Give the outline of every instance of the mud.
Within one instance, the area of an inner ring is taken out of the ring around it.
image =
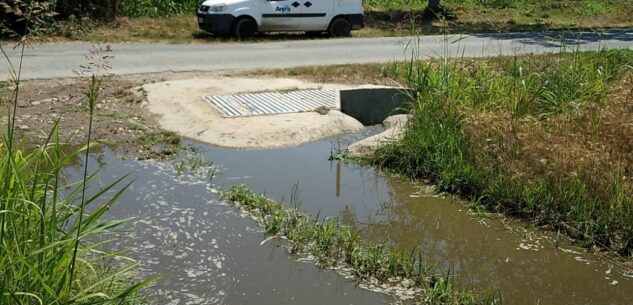
[[[174,134],[161,130],[144,108],[146,104],[144,94],[132,88],[147,80],[140,77],[104,77],[101,86],[101,94],[95,109],[92,138],[110,144],[115,144],[129,157],[142,159],[153,158],[161,158],[175,153],[175,147],[180,143],[180,138]],[[85,97],[88,86],[88,79],[68,79],[27,81],[21,83],[16,112],[16,138],[21,140],[23,144],[42,143],[48,138],[57,123],[60,142],[74,145],[86,143],[89,121],[89,106]],[[0,113],[0,124],[6,125],[12,105],[6,102],[10,100],[15,88],[8,88],[3,96],[3,103]]]

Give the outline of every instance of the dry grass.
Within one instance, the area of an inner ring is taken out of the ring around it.
[[[489,151],[501,161],[516,163],[511,168],[515,169],[516,175],[525,176],[530,179],[536,176],[554,172],[561,173],[569,179],[582,175],[592,175],[597,189],[604,189],[613,184],[614,172],[633,173],[633,140],[630,136],[633,132],[633,73],[614,87],[606,99],[588,103],[577,111],[560,115],[548,120],[543,120],[531,115],[520,119],[512,119],[510,112],[485,112],[471,109],[465,121],[467,130],[475,150]],[[627,179],[627,189],[633,192],[633,180]],[[505,143],[502,146],[493,143]]]
[[[633,3],[627,0],[603,1],[574,1],[565,0],[561,1],[541,1],[533,3],[521,4],[501,9],[478,7],[470,5],[448,4],[449,9],[459,18],[452,23],[455,28],[470,28],[475,32],[483,29],[504,31],[512,31],[524,29],[581,29],[604,28],[620,28],[633,26]]]
[[[586,0],[582,1],[574,0],[490,0],[486,1],[464,0],[443,0],[442,2],[447,12],[448,23],[424,21],[422,17],[426,1],[404,0],[385,1],[381,0],[367,0],[370,7],[368,17],[372,27],[383,28],[394,27],[394,22],[397,27],[410,30],[410,20],[416,20],[416,29],[425,34],[438,33],[445,25],[450,33],[473,33],[482,32],[571,29],[620,28],[633,26],[633,3],[628,0]]]
[[[534,116],[529,116],[514,120],[509,112],[484,112],[471,109],[466,116],[464,128],[470,143],[470,150],[487,153],[474,155],[480,167],[503,167],[510,179],[529,185],[549,181],[551,187],[563,190],[566,184],[581,183],[585,194],[569,194],[559,193],[554,196],[578,195],[598,198],[586,199],[588,201],[595,201],[594,211],[566,211],[572,214],[565,214],[560,207],[546,207],[558,215],[534,213],[534,206],[539,204],[528,202],[522,205],[507,204],[521,210],[512,213],[536,216],[537,221],[547,225],[554,218],[558,224],[566,224],[573,221],[573,213],[592,213],[602,211],[612,215],[594,215],[593,217],[616,217],[620,214],[624,217],[630,217],[625,197],[633,195],[633,137],[633,107],[632,103],[633,74],[613,90],[605,102],[591,102],[577,112],[564,114],[548,120],[542,120]],[[613,234],[600,237],[588,236],[611,249],[621,251],[630,247],[630,235],[633,231],[633,226],[622,224],[610,228]],[[586,233],[570,225],[565,231],[574,238],[587,239]],[[614,198],[614,194],[623,194]],[[598,241],[604,237],[607,241]]]
[[[286,69],[265,69],[238,73],[237,75],[244,76],[260,76],[283,77],[294,77],[313,82],[322,83],[334,83],[357,84],[394,85],[398,81],[392,78],[393,74],[390,70],[392,66],[388,64],[377,64],[351,64],[347,65],[315,66],[301,67]]]
[[[501,212],[530,219],[544,227],[563,232],[587,245],[593,245],[627,256],[633,254],[633,142],[630,135],[633,130],[633,53],[623,50],[521,57],[513,59],[454,60],[445,65],[438,61],[413,63],[396,72],[405,74],[411,87],[417,89],[419,96],[412,104],[414,117],[402,141],[379,151],[372,162],[413,177],[434,180],[442,190],[458,193]]]
[[[190,16],[173,16],[175,17],[153,18],[136,18],[132,19],[126,18],[120,18],[111,24],[104,24],[96,27],[91,31],[78,38],[93,41],[126,42],[126,41],[145,42],[159,42],[182,43],[191,42],[202,33],[198,28],[195,18]]]

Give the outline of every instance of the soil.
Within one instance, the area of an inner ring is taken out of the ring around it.
[[[109,76],[102,79],[100,99],[96,105],[93,126],[93,138],[116,147],[125,157],[143,159],[161,159],[174,154],[179,146],[181,138],[175,134],[161,130],[145,108],[147,104],[143,93],[132,89],[143,83],[160,80],[163,75],[146,75],[144,76]],[[24,145],[39,145],[45,142],[57,121],[60,141],[67,144],[76,145],[85,144],[89,122],[89,107],[84,94],[88,86],[88,80],[81,78],[23,81],[20,85],[19,95],[16,112],[16,137]],[[0,124],[6,125],[11,104],[4,102],[11,100],[15,87],[8,87],[3,93],[0,115]]]
[[[345,133],[358,131],[363,128],[362,124],[336,110],[316,109],[312,112],[227,119],[222,118],[218,110],[201,99],[202,95],[316,88],[344,88],[349,86],[316,83],[294,79],[272,79],[268,77],[231,78],[212,73],[191,72],[187,73],[168,73],[103,77],[99,101],[96,105],[93,127],[93,138],[117,148],[124,158],[149,159],[164,159],[174,155],[179,149],[181,136],[224,147],[258,149],[294,146]],[[47,138],[58,120],[61,142],[74,145],[85,144],[89,121],[89,108],[84,94],[88,86],[88,80],[81,78],[23,81],[20,86],[16,120],[16,138],[21,140],[23,144],[42,144]],[[6,124],[10,107],[5,101],[11,100],[12,88],[8,88],[3,95],[0,114],[0,124]]]

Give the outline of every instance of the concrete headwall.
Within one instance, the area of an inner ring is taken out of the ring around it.
[[[342,112],[356,119],[366,126],[374,125],[382,123],[388,116],[399,114],[405,114],[407,111],[403,108],[409,99],[407,95],[412,93],[410,89],[381,87],[379,88],[370,88],[348,89],[340,90],[340,103]]]

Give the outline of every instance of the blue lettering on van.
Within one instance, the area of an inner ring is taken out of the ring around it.
[[[290,12],[291,10],[292,9],[288,6],[282,7],[277,6],[275,11],[277,12],[286,13]]]

